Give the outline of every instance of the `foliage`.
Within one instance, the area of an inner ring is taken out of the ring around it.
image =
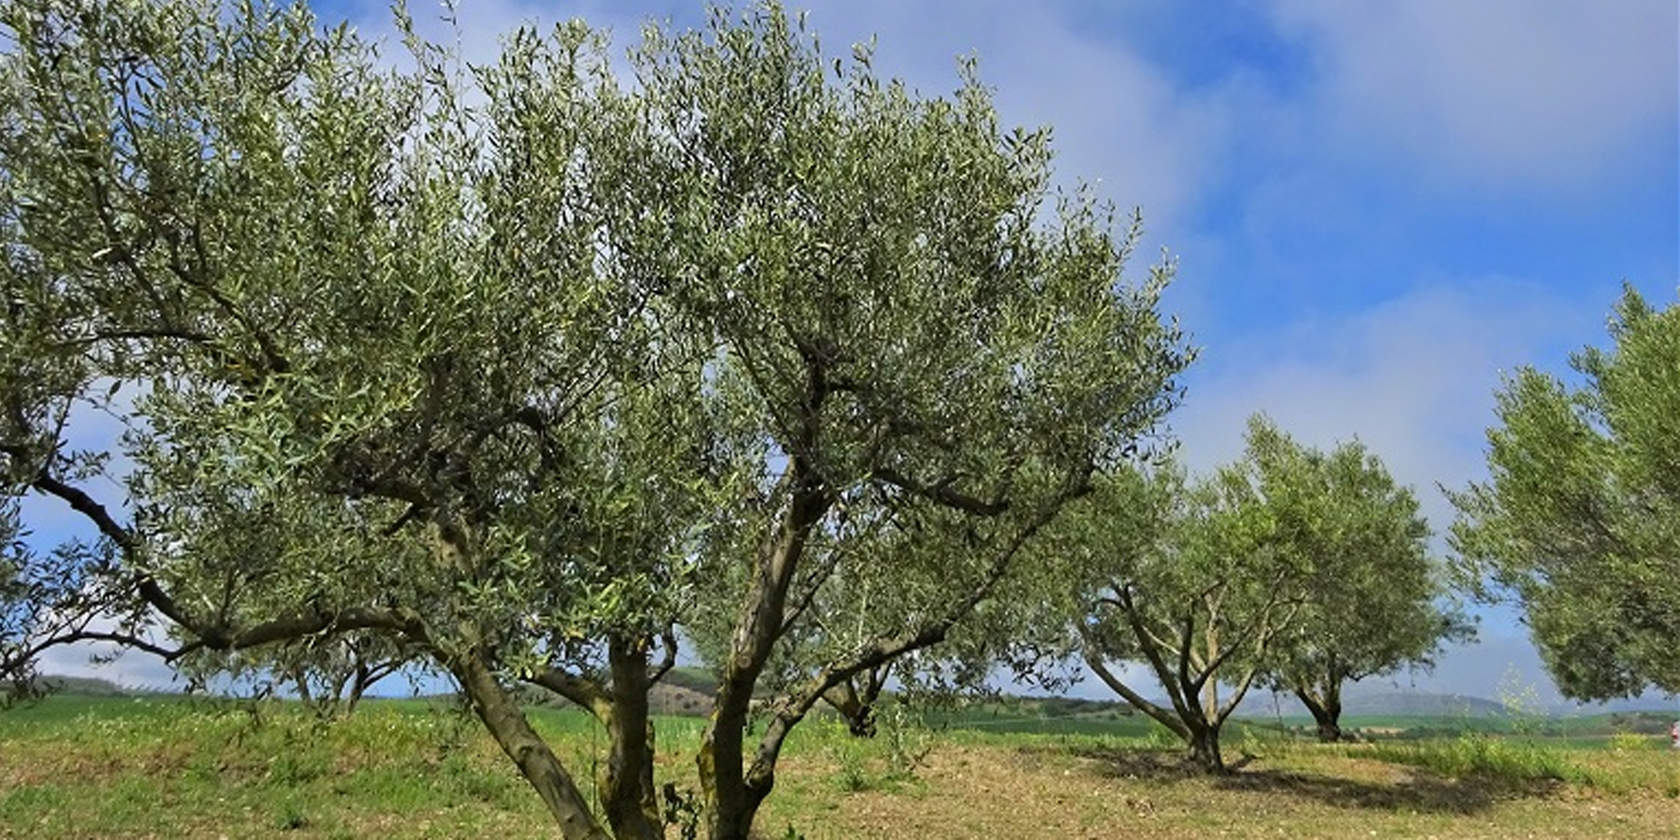
[[[1633,732],[1619,732],[1612,734],[1609,738],[1608,744],[1610,749],[1617,752],[1622,752],[1653,749],[1659,746],[1659,741],[1650,735]]]
[[[1583,382],[1576,388],[1533,368],[1523,368],[1508,376],[1497,396],[1498,425],[1487,432],[1489,478],[1451,496],[1461,515],[1450,536],[1468,579],[1486,595],[1519,603],[1550,672],[1567,695],[1585,700],[1636,694],[1649,686],[1680,693],[1680,658],[1674,657],[1673,642],[1680,637],[1680,578],[1672,561],[1680,552],[1680,430],[1672,419],[1680,414],[1680,305],[1657,311],[1629,287],[1617,305],[1610,326],[1612,349],[1586,348],[1570,361]]]
[[[1481,775],[1512,783],[1566,781],[1581,784],[1592,784],[1593,777],[1590,771],[1581,767],[1557,750],[1529,741],[1508,739],[1471,731],[1454,739],[1410,742],[1380,742],[1364,752],[1380,760],[1423,767],[1447,777]]]

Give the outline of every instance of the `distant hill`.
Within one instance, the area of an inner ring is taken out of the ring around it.
[[[1356,684],[1348,687],[1343,696],[1343,717],[1422,717],[1467,718],[1508,717],[1513,713],[1503,704],[1483,698],[1460,694],[1427,692],[1389,686],[1360,686]],[[1238,708],[1238,716],[1254,718],[1308,716],[1309,712],[1292,694],[1252,691]]]
[[[660,684],[674,686],[709,696],[715,693],[718,681],[715,675],[706,668],[692,666],[678,666],[673,668],[661,678]]]
[[[654,685],[650,694],[650,709],[657,714],[703,716],[711,713],[717,680],[706,668],[680,666],[673,668]]]
[[[122,686],[112,681],[101,678],[52,675],[44,675],[38,678],[39,685],[51,693],[87,696],[118,697],[148,695],[160,693],[155,690]]]

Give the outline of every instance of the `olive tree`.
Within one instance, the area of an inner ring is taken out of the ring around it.
[[[788,732],[825,696],[852,678],[942,641],[1009,576],[1024,547],[1104,470],[1151,432],[1177,396],[1172,379],[1189,359],[1177,330],[1156,312],[1171,267],[1157,265],[1142,282],[1127,282],[1121,272],[1139,233],[1136,223],[1116,229],[1112,212],[1079,191],[1047,205],[1050,155],[1047,132],[1004,131],[970,65],[954,98],[925,99],[873,75],[867,51],[837,65],[775,7],[749,13],[744,27],[716,17],[710,30],[650,41],[637,66],[651,99],[671,103],[665,135],[701,200],[680,237],[696,281],[673,296],[706,325],[720,349],[713,372],[740,450],[757,452],[758,490],[707,546],[735,560],[710,582],[729,628],[715,706],[702,740],[699,767],[708,831],[715,837],[745,837],[758,807],[774,786],[776,762]],[[751,702],[771,664],[780,663],[762,730],[749,750],[745,740]]]
[[[568,837],[659,837],[647,691],[674,662],[682,624],[719,614],[730,628],[714,710],[698,758],[708,833],[743,838],[771,786],[783,739],[817,701],[847,681],[938,644],[987,603],[1038,532],[1151,432],[1178,395],[1172,381],[1191,355],[1156,307],[1170,264],[1135,282],[1121,275],[1139,230],[1080,192],[1050,200],[1048,132],[1002,131],[985,90],[969,73],[955,97],[927,99],[876,78],[864,54],[834,66],[776,5],[714,15],[704,32],[650,31],[632,57],[633,87],[613,77],[602,39],[580,24],[510,33],[495,61],[472,67],[419,37],[396,9],[410,61],[395,67],[347,28],[322,30],[304,7],[191,0],[112,3],[11,0],[0,6],[0,220],[6,243],[0,337],[0,458],[9,506],[30,495],[62,501],[98,534],[11,560],[0,670],[24,675],[44,649],[81,640],[113,641],[201,674],[286,662],[286,645],[373,636],[448,674]],[[519,709],[517,683],[553,691],[594,715],[609,734],[596,785],[601,814]],[[65,429],[99,409],[125,421],[120,446],[78,452]],[[746,745],[750,702],[772,658],[788,661],[755,744]],[[814,603],[841,605],[844,632],[807,632]]]
[[[1508,376],[1497,396],[1498,425],[1487,431],[1488,478],[1450,496],[1461,513],[1452,530],[1451,543],[1480,594],[1518,603],[1549,670],[1565,694],[1584,700],[1634,695],[1649,687],[1680,693],[1680,670],[1673,643],[1680,635],[1680,578],[1674,561],[1680,550],[1680,417],[1680,305],[1656,311],[1632,288],[1625,290],[1610,322],[1611,349],[1588,348],[1571,357],[1577,384],[1527,366]]]
[[[1430,529],[1410,488],[1396,484],[1379,458],[1356,441],[1338,445],[1328,453],[1297,446],[1290,455],[1310,490],[1292,501],[1303,506],[1292,515],[1299,525],[1291,537],[1314,563],[1307,585],[1310,592],[1291,626],[1276,640],[1264,682],[1294,694],[1313,715],[1321,741],[1338,741],[1344,737],[1339,725],[1342,684],[1411,667],[1427,667],[1444,642],[1468,638],[1472,628],[1451,603],[1441,567],[1429,550]]]
[[[657,296],[681,270],[669,261],[673,192],[635,137],[653,128],[608,72],[598,39],[580,26],[513,34],[495,63],[469,69],[410,34],[411,70],[394,69],[346,28],[322,30],[304,7],[204,2],[15,2],[0,5],[5,310],[0,325],[0,454],[8,496],[58,499],[97,532],[24,559],[25,606],[7,611],[3,669],[22,674],[48,646],[98,638],[154,653],[199,674],[279,661],[284,644],[372,633],[414,650],[458,681],[475,711],[571,838],[606,834],[571,774],[524,719],[508,684],[533,682],[580,702],[614,734],[597,785],[607,822],[620,836],[658,836],[645,691],[666,658],[714,491],[730,487],[730,469],[712,447],[703,395],[709,344],[662,309]],[[127,430],[114,451],[76,451],[66,427],[100,409],[120,416]]]
[[[302,703],[322,718],[329,719],[350,715],[374,685],[398,673],[410,661],[403,650],[394,646],[388,637],[363,631],[331,636],[320,640],[308,638],[279,647],[277,659],[268,669],[287,683]]]
[[[1257,417],[1250,421],[1244,458],[1194,481],[1172,462],[1121,473],[1101,485],[1057,539],[1067,569],[1060,577],[1073,587],[1068,603],[1081,657],[1092,673],[1123,699],[1186,741],[1190,761],[1214,773],[1226,769],[1218,741],[1222,726],[1266,668],[1272,647],[1304,608],[1314,559],[1302,549],[1298,516],[1312,483],[1301,465],[1297,446],[1267,421]],[[1117,664],[1141,665],[1166,694],[1166,705],[1151,700]],[[1221,683],[1231,689],[1221,700]]]

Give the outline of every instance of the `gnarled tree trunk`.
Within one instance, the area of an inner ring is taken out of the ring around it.
[[[1187,739],[1188,759],[1199,767],[1211,773],[1222,773],[1226,772],[1219,744],[1219,726],[1211,724],[1190,727],[1190,733]]]
[[[1314,717],[1320,741],[1328,743],[1349,740],[1338,724],[1341,712],[1340,685],[1338,681],[1326,686],[1322,693],[1316,693],[1306,686],[1298,686],[1294,692]]]
[[[609,666],[611,673],[611,709],[603,723],[609,729],[609,757],[600,770],[598,784],[607,820],[617,840],[655,840],[663,837],[663,825],[658,809],[653,777],[654,734],[649,714],[648,694],[650,685],[645,639],[634,641],[615,636],[609,640]]]

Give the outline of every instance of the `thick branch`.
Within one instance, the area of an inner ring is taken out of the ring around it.
[[[661,662],[650,674],[648,680],[649,684],[656,683],[662,678],[675,666],[678,649],[678,643],[674,629],[668,627],[660,634],[663,650]]]
[[[113,642],[123,646],[159,656],[167,660],[173,660],[180,654],[180,650],[163,647],[141,638],[129,634],[81,630],[54,635],[47,639],[19,652],[12,660],[11,664],[29,662],[48,649],[67,644],[88,641],[98,641]]]
[[[1107,667],[1101,657],[1087,644],[1084,657],[1086,663],[1103,682],[1131,705],[1149,716],[1181,737],[1186,739],[1190,737],[1189,731],[1181,719],[1171,712],[1148,700],[1118,679]]]
[[[612,699],[606,689],[598,682],[557,669],[548,669],[524,677],[525,681],[552,691],[588,712],[603,723],[611,717]]]
[[[118,523],[106,508],[85,491],[61,481],[50,475],[44,467],[31,484],[39,490],[64,501],[94,524],[101,534],[112,541],[131,562],[138,556],[138,545],[132,533],[125,527]],[[148,574],[138,581],[138,592],[143,599],[170,620],[183,627],[193,630],[195,623]]]
[[[1160,681],[1175,709],[1182,716],[1189,716],[1189,712],[1178,681],[1174,677],[1174,672],[1166,663],[1154,641],[1154,637],[1143,623],[1143,617],[1132,600],[1128,591],[1122,588],[1119,592],[1122,611],[1147,660]]]
[[[945,506],[975,515],[989,517],[1001,515],[1009,510],[1008,500],[985,501],[950,488],[951,479],[930,485],[922,483],[889,468],[883,467],[876,469],[873,474],[875,478],[905,491]]]

